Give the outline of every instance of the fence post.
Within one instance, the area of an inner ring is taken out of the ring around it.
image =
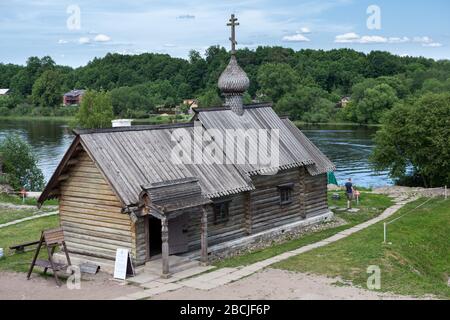
[[[387,224],[388,223],[384,222],[384,242],[382,243],[386,244],[387,240]]]
[[[448,192],[447,185],[445,185],[444,192],[445,196],[445,200],[449,199],[448,198]]]

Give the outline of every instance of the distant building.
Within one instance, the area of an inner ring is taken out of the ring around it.
[[[351,100],[351,97],[347,96],[346,96],[342,98],[336,105],[337,108],[345,108]]]
[[[83,95],[84,95],[85,91],[86,90],[78,90],[74,89],[69,92],[65,93],[63,97],[63,103],[65,106],[74,105],[78,105],[81,103]]]
[[[183,99],[183,104],[189,107],[188,112],[188,114],[192,114],[194,113],[194,109],[198,108],[198,100],[196,99],[185,99],[184,101]]]
[[[8,95],[10,90],[11,89],[0,89],[0,96]]]

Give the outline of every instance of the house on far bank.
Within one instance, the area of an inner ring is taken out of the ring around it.
[[[198,100],[196,99],[186,99],[184,100],[183,101],[183,105],[189,106],[188,107],[188,114],[194,114],[194,109],[198,108]]]
[[[6,89],[0,88],[0,96],[4,96],[9,94],[10,89]]]
[[[336,108],[345,108],[351,100],[351,97],[350,96],[346,96],[344,97],[336,104]]]
[[[77,105],[78,105],[81,103],[83,95],[84,95],[85,91],[86,90],[82,90],[74,89],[64,94],[63,98],[63,102],[64,106]]]

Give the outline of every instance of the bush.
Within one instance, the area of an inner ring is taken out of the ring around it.
[[[10,114],[10,109],[6,107],[0,107],[0,116],[9,116]]]
[[[33,107],[33,106],[27,103],[21,103],[11,111],[11,115],[17,116],[21,116],[30,115],[32,111]]]
[[[6,175],[6,180],[13,188],[17,190],[23,187],[28,190],[33,191],[39,191],[43,189],[44,185],[44,178],[41,170],[37,166],[37,160],[29,145],[17,135],[13,134],[7,136],[0,144],[0,155],[3,165],[3,171]]]
[[[36,107],[32,109],[31,114],[33,116],[45,116],[45,117],[49,116],[53,116],[53,109],[48,107]]]
[[[67,106],[59,107],[54,110],[54,114],[55,116],[68,117],[72,117],[76,115],[79,109],[79,106],[75,105],[71,105],[73,106]]]

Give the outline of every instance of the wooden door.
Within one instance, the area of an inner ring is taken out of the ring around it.
[[[183,253],[188,251],[188,236],[187,229],[188,231],[189,214],[183,214],[175,218],[169,220],[169,254],[176,254]]]

